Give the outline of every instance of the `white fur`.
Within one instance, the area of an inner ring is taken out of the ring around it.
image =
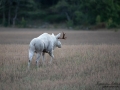
[[[51,57],[51,59],[50,64],[52,62],[52,58],[54,58],[53,51],[55,48],[56,47],[61,48],[61,42],[57,39],[60,37],[61,33],[57,34],[59,35],[54,35],[52,32],[52,35],[51,35],[47,33],[43,33],[43,34],[36,38],[32,39],[29,45],[29,58],[28,67],[29,69],[30,65],[32,59],[35,52],[37,53],[37,57],[36,61],[37,67],[39,66],[38,63],[40,59],[41,54],[43,57],[42,62],[43,60],[43,65],[44,63],[44,57],[45,53],[48,53]]]

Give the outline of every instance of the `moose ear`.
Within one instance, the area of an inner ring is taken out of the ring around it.
[[[57,40],[61,35],[61,33],[60,33],[56,35]]]

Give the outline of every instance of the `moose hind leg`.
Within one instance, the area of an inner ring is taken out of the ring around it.
[[[42,52],[42,60],[44,66],[45,64],[45,52]]]

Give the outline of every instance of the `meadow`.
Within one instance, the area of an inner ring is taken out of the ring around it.
[[[120,32],[106,31],[79,31],[57,30],[43,30],[25,29],[9,28],[11,29],[5,28],[0,28],[0,90],[119,90],[120,88]],[[65,40],[61,40],[62,44],[63,44],[61,49],[56,48],[54,51],[54,55],[55,57],[52,63],[53,64],[49,64],[50,56],[46,54],[45,60],[45,64],[43,67],[42,60],[40,60],[40,63],[39,68],[36,68],[36,66],[35,62],[36,56],[34,55],[31,66],[30,70],[27,69],[29,43],[31,39],[38,36],[44,32],[52,33],[53,32],[56,34],[63,31],[66,33],[67,39]]]

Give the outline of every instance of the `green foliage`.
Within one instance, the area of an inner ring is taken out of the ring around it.
[[[55,15],[49,15],[45,17],[45,21],[53,23],[54,22],[60,23],[61,22],[65,20],[67,18],[63,15],[53,14]]]
[[[107,28],[111,28],[120,26],[120,22],[119,18],[120,12],[120,1],[118,0],[1,0],[0,3],[0,13],[1,21],[0,19],[2,25],[5,26],[13,24],[13,18],[15,18],[15,24],[20,24],[25,22],[21,21],[21,17],[24,17],[26,22],[29,21],[33,21],[38,20],[42,22],[47,22],[45,21],[52,23],[66,22],[67,26],[76,26],[74,27],[81,25],[79,26],[99,25],[101,26],[102,23],[106,23]],[[22,24],[24,28],[25,25]],[[20,21],[22,22],[17,22]]]
[[[97,15],[96,20],[96,24],[100,24],[101,23],[101,19],[100,15]]]
[[[71,20],[69,21],[67,21],[67,26],[68,28],[72,28],[73,26],[73,21]]]
[[[75,11],[75,20],[76,24],[82,24],[83,13],[79,11]]]
[[[107,22],[107,28],[116,28],[117,26],[118,25],[114,22],[113,22],[112,18],[109,18]]]
[[[7,25],[9,24],[5,21],[1,24],[5,27],[9,26]]]
[[[27,24],[23,16],[20,24],[22,28],[25,28]]]
[[[56,6],[56,8],[60,10],[66,9],[70,6],[69,5],[65,0],[60,0]]]

